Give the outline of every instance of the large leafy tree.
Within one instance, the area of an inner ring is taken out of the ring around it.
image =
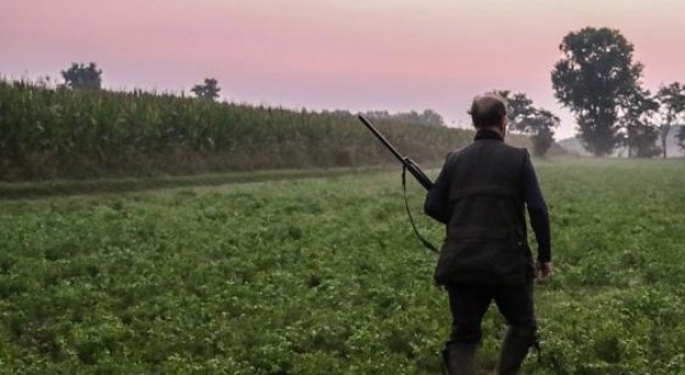
[[[562,59],[556,63],[551,75],[555,97],[574,113],[579,127],[580,137],[585,147],[596,156],[609,155],[621,141],[618,119],[621,104],[639,87],[643,66],[633,61],[633,45],[617,30],[606,28],[595,28],[589,27],[576,32],[571,32],[564,37],[559,48],[563,55]]]
[[[206,78],[202,84],[198,84],[194,85],[191,91],[194,94],[199,98],[209,100],[214,100],[219,97],[219,93],[221,90],[218,85],[218,81],[213,78]]]
[[[93,62],[91,62],[87,65],[74,63],[66,70],[62,70],[61,74],[65,82],[66,86],[76,89],[100,89],[102,82],[101,75],[102,77],[102,70],[97,68],[97,65]]]
[[[622,113],[620,117],[619,122],[623,129],[622,138],[623,143],[628,149],[628,156],[632,157],[647,158],[656,156],[660,154],[661,150],[657,145],[657,140],[659,136],[659,131],[653,122],[654,116],[659,108],[659,104],[649,91],[645,90],[636,90],[627,97],[622,105]]]
[[[663,158],[667,158],[667,138],[674,123],[682,118],[685,113],[685,84],[674,82],[666,86],[662,86],[659,90],[656,97],[660,105],[661,123],[659,126],[663,153]],[[678,137],[682,131],[677,135]]]

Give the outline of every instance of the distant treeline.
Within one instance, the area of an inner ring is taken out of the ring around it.
[[[109,177],[171,175],[276,169],[292,169],[367,166],[392,162],[391,156],[353,114],[345,111],[315,112],[217,102],[168,94],[141,92],[116,92],[100,90],[76,90],[65,87],[52,88],[25,82],[0,81],[0,181],[26,181],[56,179],[85,179]],[[397,147],[417,162],[427,164],[441,162],[447,151],[470,141],[473,132],[441,126],[425,126],[389,116],[376,119],[378,127]]]

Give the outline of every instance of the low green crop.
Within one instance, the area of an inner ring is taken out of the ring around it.
[[[431,284],[435,258],[419,246],[405,215],[398,173],[382,173],[162,191],[0,203],[0,374],[31,373],[124,374],[136,373],[215,374],[439,374],[439,353],[451,325],[445,293]],[[533,354],[525,363],[524,373],[541,375],[588,374],[677,374],[685,372],[685,301],[684,296],[685,228],[685,166],[679,160],[540,163],[537,170],[551,211],[554,259],[557,273],[551,283],[537,286],[537,311],[543,348],[539,363]],[[492,307],[484,321],[484,337],[478,360],[484,375],[493,372],[504,327],[502,319]],[[424,192],[412,182],[409,198],[421,231],[438,243],[443,229],[419,213]]]

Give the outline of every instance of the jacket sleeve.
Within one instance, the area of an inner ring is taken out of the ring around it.
[[[538,246],[538,261],[543,262],[551,262],[551,236],[549,215],[547,206],[542,194],[535,171],[528,155],[526,155],[522,171],[523,176],[524,197],[530,219],[531,225],[535,234]]]

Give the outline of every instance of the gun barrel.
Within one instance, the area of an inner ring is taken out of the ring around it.
[[[430,190],[433,184],[433,183],[418,166],[410,159],[402,155],[371,123],[371,122],[362,115],[357,116],[364,124],[393,154],[415,178],[426,190]]]
[[[365,126],[385,145],[393,154],[400,162],[405,163],[405,157],[399,153],[399,151],[375,128],[368,119],[367,119],[362,115],[357,116]]]

